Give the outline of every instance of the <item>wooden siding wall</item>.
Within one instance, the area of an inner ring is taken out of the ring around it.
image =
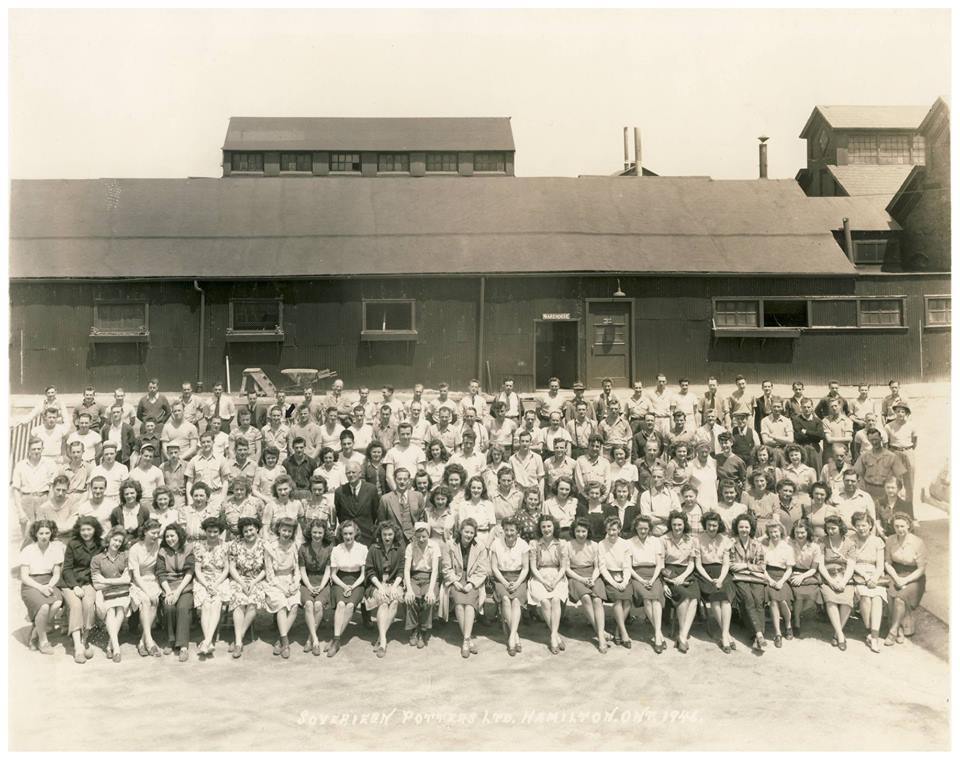
[[[661,370],[672,382],[685,375],[700,383],[713,373],[725,384],[741,373],[752,383],[767,378],[785,384],[798,377],[825,381],[885,383],[891,377],[914,381],[922,379],[949,378],[950,329],[923,329],[922,345],[919,326],[924,316],[924,296],[950,293],[949,276],[862,276],[857,279],[652,278],[620,277],[621,286],[633,303],[633,375],[650,385]],[[224,375],[224,357],[230,354],[232,387],[238,388],[243,367],[259,366],[279,383],[281,368],[308,367],[336,369],[349,387],[390,383],[405,389],[419,381],[434,386],[444,379],[460,389],[477,374],[479,278],[400,278],[293,281],[202,283],[206,296],[204,381],[207,389]],[[103,390],[120,385],[138,389],[156,375],[164,388],[175,388],[182,379],[198,380],[199,295],[189,282],[147,283],[16,283],[11,283],[10,383],[12,392],[38,392],[50,382],[71,393],[90,383]],[[532,389],[534,373],[534,321],[547,313],[567,313],[579,321],[581,375],[586,374],[585,298],[611,298],[618,280],[612,277],[487,277],[484,355],[494,386],[506,375],[513,375],[521,389]],[[906,295],[906,330],[805,332],[798,340],[714,340],[711,332],[712,296],[793,296],[802,295]],[[150,344],[91,344],[88,337],[93,321],[93,303],[96,298],[143,298],[149,302]],[[230,298],[283,295],[283,343],[227,343]],[[415,341],[381,343],[360,341],[363,298],[415,298],[418,335]]]

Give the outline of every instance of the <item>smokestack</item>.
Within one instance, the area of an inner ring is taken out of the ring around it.
[[[639,128],[634,127],[634,148],[637,176],[642,178],[642,159],[641,140]]]
[[[852,264],[854,261],[854,255],[852,237],[849,219],[845,217],[842,221],[844,240],[846,255]]]
[[[630,169],[629,151],[628,132],[629,128],[625,126],[623,129],[623,145],[624,169],[625,171]]]
[[[760,141],[759,150],[759,178],[764,179],[768,178],[767,161],[767,147],[766,142],[769,138],[766,136],[761,136],[757,139]]]

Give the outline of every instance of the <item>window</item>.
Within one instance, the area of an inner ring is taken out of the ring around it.
[[[458,172],[458,158],[456,153],[426,153],[426,172]]]
[[[860,326],[867,327],[888,326],[899,327],[903,326],[903,301],[899,299],[866,299],[859,302]]]
[[[763,327],[808,327],[807,301],[803,300],[773,300],[763,299]]]
[[[380,153],[378,156],[378,172],[409,172],[409,155],[404,153]]]
[[[278,298],[239,298],[230,300],[230,332],[263,332],[278,333],[282,332],[282,300]]]
[[[239,152],[233,152],[231,155],[231,168],[233,172],[263,172],[263,153]]]
[[[856,299],[816,299],[811,301],[811,327],[845,327],[856,328],[858,324],[858,308]]]
[[[916,165],[925,165],[925,139],[923,135],[914,135],[912,142],[912,163]]]
[[[879,141],[879,164],[911,164],[911,138],[907,135],[880,135],[878,139]]]
[[[295,153],[280,153],[280,172],[312,172],[312,154],[308,152],[299,152]]]
[[[853,164],[876,164],[878,160],[877,157],[877,143],[875,135],[850,135],[848,142],[848,163]]]
[[[399,340],[416,338],[415,301],[411,299],[379,299],[363,301],[362,329],[361,338],[368,340]]]
[[[860,240],[854,241],[854,263],[857,265],[881,265],[884,263],[888,241],[884,239],[875,239],[873,240]]]
[[[145,340],[149,337],[148,316],[148,304],[144,301],[96,301],[94,305],[93,325],[90,332],[91,339],[98,340],[134,340],[141,339]]]
[[[715,314],[714,319],[716,327],[759,327],[759,301],[747,301],[718,300],[715,304]]]
[[[474,153],[474,172],[505,172],[505,155],[501,152],[489,152],[485,153]]]
[[[951,326],[951,296],[928,296],[925,298],[926,314],[925,323],[927,327],[947,327]]]
[[[329,160],[329,170],[332,172],[361,172],[360,153],[331,153]]]

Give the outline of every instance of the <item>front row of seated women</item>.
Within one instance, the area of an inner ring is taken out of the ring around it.
[[[737,648],[729,630],[735,603],[758,654],[765,650],[766,609],[770,609],[774,646],[800,636],[803,613],[822,603],[833,630],[833,646],[846,650],[845,626],[855,603],[866,629],[868,647],[878,653],[884,605],[890,607],[887,647],[903,641],[907,618],[923,598],[927,554],[906,513],[893,516],[894,535],[884,540],[877,536],[869,513],[854,513],[851,533],[837,514],[824,520],[825,537],[816,542],[808,519],[795,520],[787,537],[779,521],[768,521],[761,541],[752,514],[736,516],[729,537],[720,514],[709,510],[701,519],[702,532],[692,537],[685,511],[671,511],[666,535],[654,537],[650,517],[640,514],[633,519],[634,537],[624,540],[618,516],[604,519],[605,537],[597,543],[590,539],[591,523],[585,516],[575,519],[570,540],[561,540],[556,519],[541,514],[536,538],[524,540],[515,517],[503,518],[499,535],[486,547],[473,518],[463,518],[455,537],[443,543],[432,537],[428,522],[416,522],[410,544],[392,521],[379,522],[372,545],[360,543],[356,524],[344,521],[335,547],[326,520],[310,521],[303,545],[295,544],[296,520],[284,516],[274,522],[275,542],[263,540],[259,518],[243,516],[237,521],[237,540],[225,541],[220,517],[204,519],[202,540],[187,543],[182,526],[146,519],[138,542],[127,550],[128,531],[117,525],[103,537],[101,523],[91,515],[79,518],[66,545],[56,540],[56,523],[40,519],[29,528],[32,542],[21,551],[22,598],[33,626],[29,643],[47,655],[53,652],[48,637],[51,620],[65,601],[76,663],[84,663],[94,655],[88,640],[97,615],[103,621],[109,638],[107,657],[120,662],[119,632],[126,616],[139,613],[141,634],[136,651],[144,657],[175,653],[187,661],[192,611],[197,610],[203,635],[197,651],[201,659],[211,656],[224,606],[232,613],[234,638],[229,648],[234,658],[242,658],[245,637],[259,609],[275,615],[278,635],[272,652],[285,659],[290,657],[290,631],[302,605],[307,631],[304,653],[336,655],[358,604],[377,622],[376,657],[385,657],[389,631],[403,602],[409,644],[422,649],[429,640],[436,606],[445,620],[452,611],[462,634],[461,655],[466,659],[480,650],[472,632],[490,587],[510,657],[522,651],[519,628],[523,607],[536,607],[548,633],[548,649],[555,655],[566,648],[559,631],[564,604],[578,602],[591,626],[600,653],[608,652],[608,641],[631,649],[627,624],[634,606],[642,607],[653,630],[652,647],[658,655],[667,648],[662,629],[665,603],[673,605],[677,650],[689,652],[690,631],[701,602],[719,633],[719,646],[725,654]],[[333,610],[333,639],[324,649],[317,634],[328,601]],[[153,639],[154,621],[162,607],[167,637],[162,649]],[[605,630],[605,604],[611,606],[615,624],[612,637]]]

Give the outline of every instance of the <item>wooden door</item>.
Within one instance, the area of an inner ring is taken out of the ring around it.
[[[618,301],[604,302],[587,303],[587,385],[591,388],[599,388],[603,378],[608,377],[612,380],[615,387],[629,387],[632,381],[631,340],[631,306],[629,302]]]

